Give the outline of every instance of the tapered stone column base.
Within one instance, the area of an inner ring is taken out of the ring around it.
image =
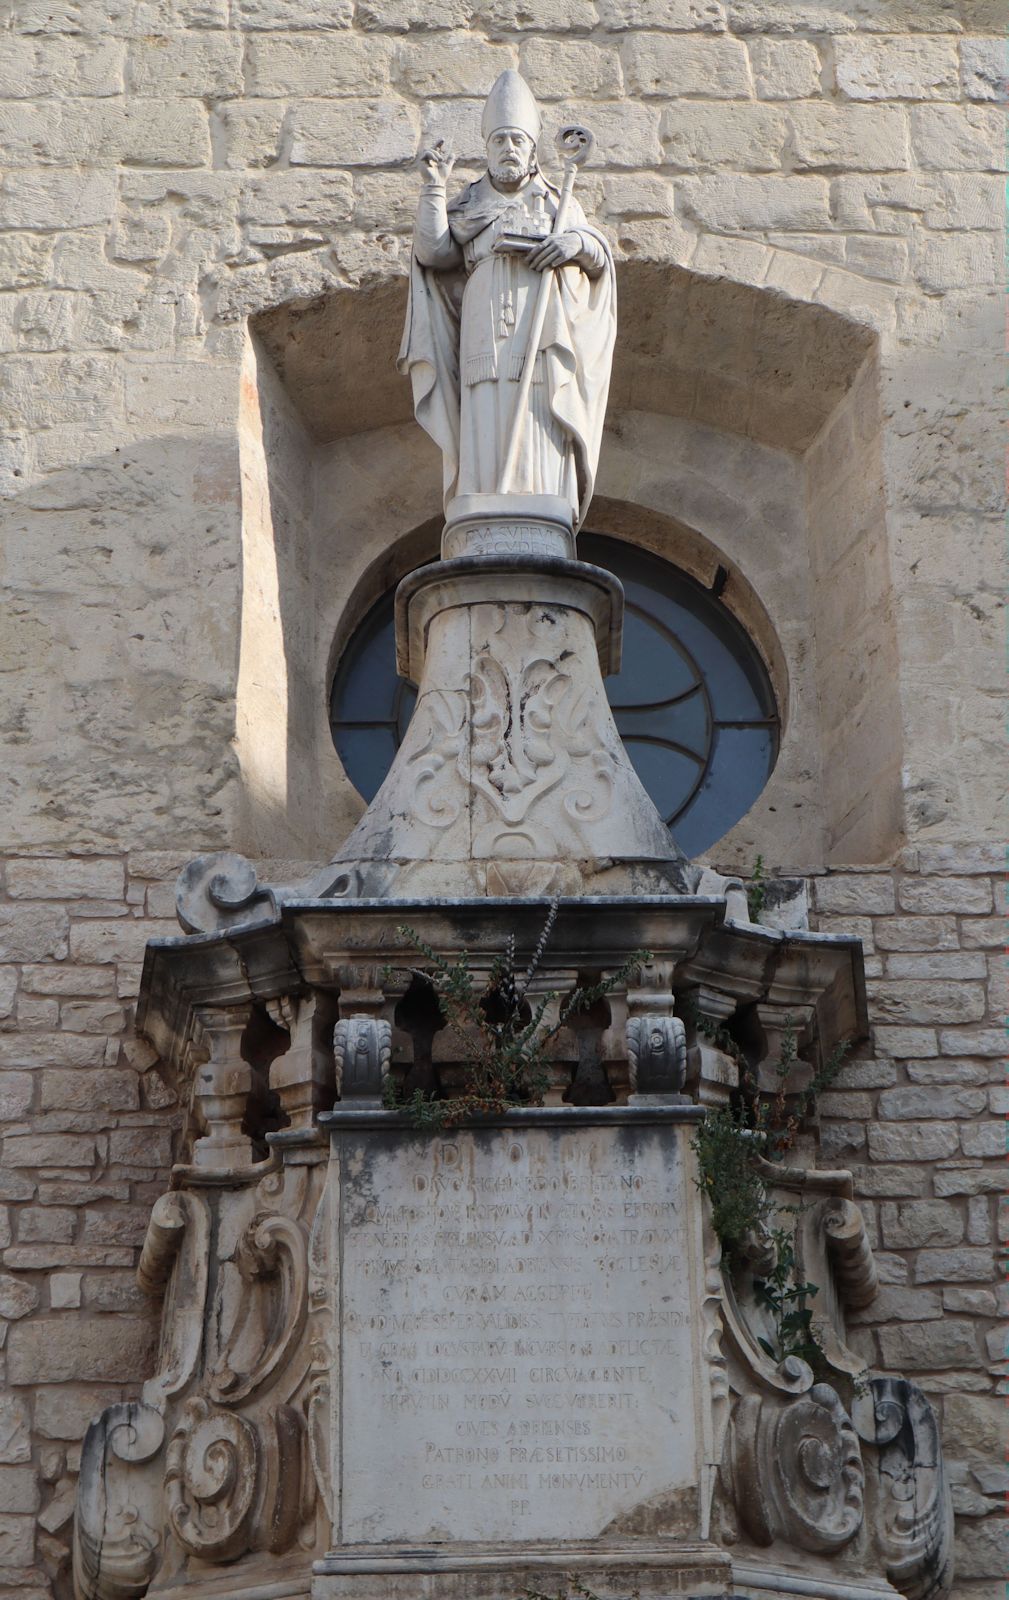
[[[466,556],[433,564],[404,579],[397,596],[398,670],[420,686],[416,710],[387,778],[336,858],[333,894],[368,898],[376,895],[473,897],[560,894],[691,893],[699,876],[678,850],[626,754],[607,702],[602,676],[619,670],[623,594],[619,583],[608,572],[561,556]]]

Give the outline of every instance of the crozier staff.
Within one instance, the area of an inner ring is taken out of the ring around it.
[[[576,197],[569,198],[561,232],[552,232],[561,195],[539,172],[535,155],[541,120],[530,90],[519,74],[509,69],[499,77],[486,101],[482,125],[487,151],[488,171],[448,203],[446,191],[454,160],[440,143],[421,157],[423,179],[415,231],[409,306],[399,365],[412,379],[416,418],[443,451],[445,506],[457,495],[498,493],[515,421],[515,408],[531,334],[536,334],[534,367],[506,487],[510,493],[561,496],[570,503],[574,524],[580,523],[591,496],[604,419],[616,322],[615,274],[609,244],[587,221]],[[542,272],[553,272],[555,285],[540,319],[535,314]]]

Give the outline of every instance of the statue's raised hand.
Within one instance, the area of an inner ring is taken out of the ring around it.
[[[559,267],[575,259],[581,254],[583,247],[581,236],[575,230],[552,235],[527,257],[527,265],[534,270],[541,271]]]
[[[446,186],[457,158],[445,148],[444,140],[438,140],[434,146],[424,151],[419,158],[419,164],[425,183],[442,187]]]

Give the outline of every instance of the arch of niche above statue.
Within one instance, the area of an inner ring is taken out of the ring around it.
[[[608,417],[591,520],[594,531],[647,548],[718,591],[764,659],[784,726],[777,766],[759,801],[712,852],[719,864],[742,870],[770,837],[782,865],[882,859],[897,841],[900,823],[900,726],[879,440],[875,334],[832,311],[753,287],[653,263],[625,263],[619,268],[620,320]],[[236,726],[246,801],[242,847],[253,853],[317,858],[351,830],[361,803],[334,751],[328,724],[328,694],[341,652],[371,605],[397,580],[435,554],[441,525],[438,453],[411,418],[409,388],[394,370],[405,290],[399,278],[264,310],[250,320],[242,404],[244,610]]]

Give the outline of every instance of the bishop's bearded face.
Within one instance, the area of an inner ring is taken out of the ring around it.
[[[535,143],[528,135],[517,129],[505,128],[497,130],[490,135],[486,145],[489,177],[496,187],[507,190],[516,188],[523,183],[533,170],[535,158]]]

